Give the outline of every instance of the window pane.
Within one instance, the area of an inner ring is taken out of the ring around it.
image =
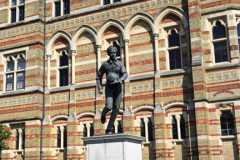
[[[12,6],[16,6],[16,0],[12,0]]]
[[[83,137],[87,137],[87,128],[85,123],[83,126]]]
[[[90,124],[90,136],[93,136],[94,134],[94,129],[93,124]]]
[[[232,116],[231,111],[222,111],[222,114],[220,118],[221,128],[221,130],[222,136],[229,135],[235,135],[234,119],[233,114]]]
[[[218,22],[217,22],[215,27],[213,29],[213,33],[212,31],[213,35],[213,39],[217,39],[226,37],[225,31],[225,27],[220,24],[222,23]]]
[[[148,127],[148,137],[149,141],[153,141],[153,127],[152,123],[151,118],[149,118]]]
[[[60,16],[60,2],[56,2],[55,5],[55,17]]]
[[[24,89],[25,87],[25,72],[20,72],[18,73],[17,74],[17,84],[16,89]]]
[[[68,57],[65,53],[64,50],[62,54],[60,57],[60,65],[59,63],[60,67],[63,66],[67,66],[68,64]]]
[[[68,69],[69,68],[60,70],[60,86],[67,86],[68,84]]]
[[[181,136],[182,140],[184,138],[186,138],[185,123],[185,121],[183,117],[184,116],[181,116],[180,123]]]
[[[174,139],[178,139],[178,135],[177,126],[177,122],[175,116],[173,116],[172,119],[172,138]]]
[[[17,66],[17,70],[25,69],[25,60],[21,55],[19,60],[18,58]]]
[[[22,149],[25,149],[25,130],[23,128],[22,133],[22,141],[21,146],[22,144]]]
[[[179,37],[178,33],[177,35],[175,31],[176,30],[172,30],[171,35],[169,35],[168,40],[168,45],[169,47],[180,46]]]
[[[13,90],[14,82],[14,74],[7,74],[6,77],[6,91],[8,91]]]
[[[12,9],[11,10],[11,23],[16,22],[16,8]]]
[[[19,21],[24,20],[24,6],[20,7],[19,8]]]
[[[57,132],[57,148],[61,148],[61,132],[60,127],[58,127]]]
[[[215,59],[215,63],[223,62],[228,61],[227,48],[226,41],[221,42],[215,43],[214,43]]]
[[[170,70],[177,69],[181,68],[181,59],[180,50],[178,49],[179,50],[175,50],[169,51],[169,55],[170,65]]]
[[[14,60],[13,62],[12,58],[9,59],[11,60],[7,62],[7,67],[6,71],[9,72],[10,71],[14,71]]]
[[[140,133],[142,137],[145,137],[145,124],[143,120],[144,119],[141,119],[140,126]]]
[[[106,4],[110,4],[110,0],[103,0],[103,4],[106,5]]]
[[[65,125],[64,130],[64,148],[68,147],[67,146],[67,127]]]
[[[18,150],[19,150],[19,133],[17,129],[16,133],[15,142],[15,149]]]
[[[64,14],[69,14],[70,13],[70,9],[69,0],[62,1],[64,2],[64,13],[62,14],[66,15]]]
[[[121,2],[121,0],[113,0],[113,2]]]
[[[25,2],[25,0],[20,0],[19,2],[20,4],[24,4]]]

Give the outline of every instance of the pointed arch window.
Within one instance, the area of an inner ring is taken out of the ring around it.
[[[83,133],[83,137],[89,137],[94,135],[94,125],[93,121],[87,121],[80,123],[80,127],[82,127],[82,130],[81,130]]]
[[[221,21],[216,21],[212,23],[216,25],[213,25],[212,34],[212,38],[213,46],[214,50],[215,62],[216,63],[224,62],[229,60],[228,53],[228,46],[226,33],[226,29],[224,21],[220,20]]]
[[[17,90],[26,88],[25,87],[25,54],[20,54],[22,53],[14,55],[8,56],[6,58],[7,63],[6,66],[6,91]]]
[[[185,124],[185,120],[183,116],[184,115],[181,115],[180,120],[180,127],[181,135],[181,139],[185,139],[186,137],[186,133]]]
[[[178,139],[178,132],[177,121],[175,117],[176,116],[172,116],[172,138],[174,139]]]
[[[234,119],[233,115],[232,115],[231,111],[222,111],[222,113],[220,117],[221,129],[221,134],[222,136],[235,135]]]
[[[87,137],[87,128],[86,124],[82,125],[84,126],[83,131],[83,137]]]
[[[153,126],[151,118],[148,118],[148,139],[149,141],[153,141]]]
[[[60,127],[57,127],[57,148],[61,148],[61,132]]]
[[[57,126],[57,148],[61,148],[62,149],[67,147],[67,126]]]
[[[141,118],[140,125],[140,132],[142,137],[145,137],[145,123],[143,118]]]
[[[67,74],[69,74],[68,69],[69,71],[68,64],[68,53],[65,49],[64,51],[60,51],[59,66],[59,86],[68,86],[69,79],[69,75]]]
[[[181,52],[180,49],[180,37],[177,29],[173,29],[168,31],[169,32],[168,39],[168,46],[169,58],[170,70],[172,70],[182,68]]]
[[[154,121],[152,117],[152,115],[147,115],[143,116],[137,117],[137,119],[140,129],[140,136],[144,137],[146,138],[146,142],[150,142],[151,143],[154,139]]]

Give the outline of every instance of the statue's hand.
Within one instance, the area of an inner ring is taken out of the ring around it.
[[[110,84],[121,84],[121,81],[119,80],[115,80],[115,81]]]
[[[99,91],[99,94],[103,94],[103,90],[101,88]]]

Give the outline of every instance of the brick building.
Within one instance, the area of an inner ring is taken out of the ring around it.
[[[100,123],[100,115],[105,103],[105,96],[98,94],[95,77],[97,70],[108,57],[106,51],[107,47],[113,45],[119,48],[118,59],[123,61],[129,74],[128,78],[123,85],[123,96],[120,111],[113,128],[113,132],[118,133],[122,132],[146,137],[146,142],[143,143],[142,154],[144,160],[163,159],[193,159],[210,160],[239,159],[240,141],[240,63],[239,59],[240,35],[240,1],[194,0],[100,0],[47,0],[46,17],[46,84],[45,117],[43,123],[43,160],[57,159],[80,160],[86,159],[86,148],[80,138],[104,133],[106,126]],[[44,0],[0,0],[0,123],[6,124],[13,135],[7,142],[11,149],[2,151],[1,160],[35,160],[40,158],[40,136],[43,100],[43,46],[44,34],[43,30]],[[107,117],[108,122],[111,113]]]

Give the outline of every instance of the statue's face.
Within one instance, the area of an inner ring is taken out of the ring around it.
[[[110,59],[112,60],[116,59],[116,53],[117,55],[116,51],[112,50],[109,54]]]

